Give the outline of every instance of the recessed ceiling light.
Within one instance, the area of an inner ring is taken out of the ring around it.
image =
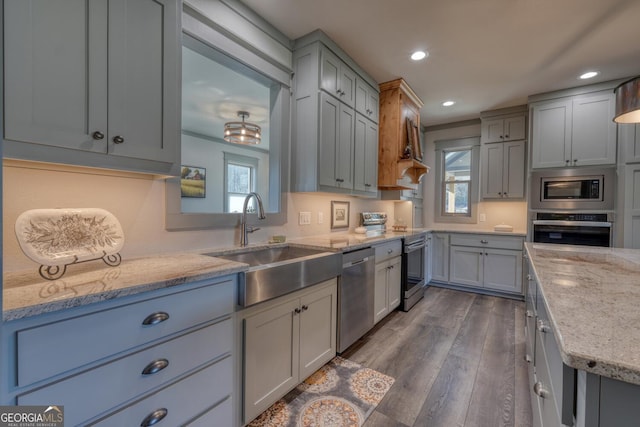
[[[447,107],[451,106],[455,104],[455,101],[453,101],[449,100],[444,102],[443,101],[442,106]]]
[[[598,75],[599,73],[596,71],[588,71],[590,72],[586,72],[579,76],[580,79],[589,79],[594,77]]]
[[[411,54],[411,59],[415,61],[418,61],[423,59],[427,57],[428,55],[428,53],[424,51],[416,51]]]

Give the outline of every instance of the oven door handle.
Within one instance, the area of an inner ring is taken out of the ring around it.
[[[405,248],[404,252],[407,254],[421,249],[425,248],[426,246],[425,242],[422,242],[418,244],[413,244],[406,247]]]
[[[602,222],[580,221],[572,221],[550,220],[534,220],[532,225],[546,225],[567,226],[571,226],[594,227],[611,228],[613,223],[609,222]]]

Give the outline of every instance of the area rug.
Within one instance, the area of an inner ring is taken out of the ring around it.
[[[393,378],[340,357],[336,357],[327,364],[314,373],[295,389],[273,405],[247,426],[251,427],[360,427],[382,399],[394,382]]]

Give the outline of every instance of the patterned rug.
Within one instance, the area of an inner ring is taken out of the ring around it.
[[[393,378],[340,357],[336,357],[327,364],[314,373],[295,389],[273,405],[247,426],[249,427],[360,427],[382,399],[394,382]]]

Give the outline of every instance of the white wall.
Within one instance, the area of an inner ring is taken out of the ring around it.
[[[210,230],[167,232],[164,225],[165,203],[164,180],[138,174],[8,160],[4,160],[3,167],[4,180],[3,185],[4,208],[3,213],[3,265],[6,272],[37,268],[36,264],[25,256],[19,247],[14,230],[15,219],[23,212],[30,209],[59,207],[64,208],[95,207],[106,209],[115,215],[123,227],[125,242],[122,252],[123,259],[152,255],[162,253],[238,246],[239,239],[238,228]],[[331,200],[350,201],[350,231],[359,225],[358,213],[366,210],[387,211],[392,218],[393,212],[393,202],[362,199],[325,194],[288,194],[288,223],[283,226],[265,227],[249,236],[250,242],[266,242],[272,234],[285,234],[290,238],[330,233]],[[298,226],[298,211],[312,212],[312,225]],[[318,211],[323,213],[323,223],[318,225]],[[334,232],[341,233],[347,231],[342,229]]]
[[[434,221],[435,207],[435,189],[436,179],[435,172],[436,168],[435,147],[435,141],[441,140],[480,136],[481,124],[474,124],[430,131],[425,132],[425,152],[426,164],[431,167],[430,173],[424,177],[425,181],[424,209],[425,227],[433,229],[450,229],[488,231],[493,230],[494,225],[503,224],[513,225],[515,232],[526,233],[527,221],[526,201],[480,201],[477,207],[479,215],[485,214],[486,221],[475,224],[450,224]]]

